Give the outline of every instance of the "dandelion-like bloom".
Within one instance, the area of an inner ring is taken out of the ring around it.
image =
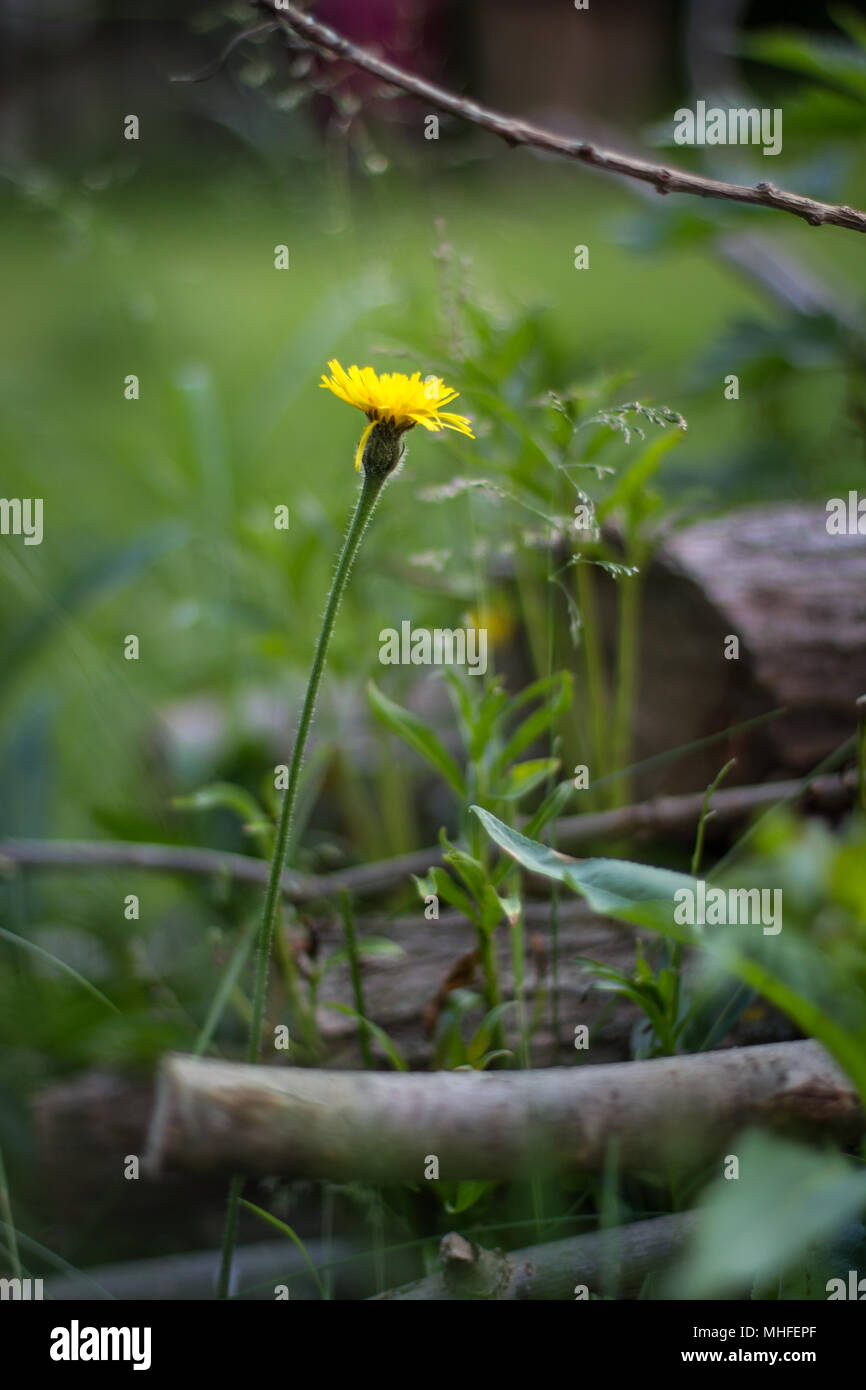
[[[468,418],[442,409],[460,394],[445,385],[441,378],[430,376],[423,382],[419,371],[409,377],[401,373],[377,374],[373,368],[352,366],[346,371],[336,359],[329,361],[330,377],[323,375],[321,385],[349,404],[363,411],[370,422],[362,435],[355,457],[356,469],[361,470],[363,463],[377,472],[390,471],[399,460],[402,450],[399,439],[405,432],[419,425],[432,432],[450,429],[474,438]],[[383,449],[372,452],[365,462],[365,450],[376,425],[383,427],[380,432]],[[384,460],[377,464],[377,456]]]

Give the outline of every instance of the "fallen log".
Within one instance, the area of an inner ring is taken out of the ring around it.
[[[775,503],[745,508],[683,528],[669,537],[645,575],[637,682],[635,760],[644,759],[781,707],[785,715],[731,741],[729,747],[695,751],[663,770],[647,769],[634,780],[640,796],[708,784],[726,758],[736,754],[738,762],[728,782],[752,783],[783,774],[803,775],[844,742],[853,731],[855,700],[866,691],[866,534],[829,535],[826,508],[822,504]],[[613,640],[618,595],[616,582],[601,575],[598,586],[600,624]],[[726,638],[739,638],[739,658],[726,659]]]
[[[818,1044],[811,1040],[627,1063],[518,1072],[358,1073],[252,1066],[171,1054],[162,1065],[144,1165],[151,1174],[176,1170],[372,1182],[384,1185],[436,1176],[444,1180],[519,1179],[542,1174],[601,1170],[613,1141],[621,1170],[649,1170],[668,1163],[690,1164],[712,1158],[745,1127],[755,1124],[801,1135],[817,1129],[848,1143],[864,1130],[864,1118],[855,1088]]]
[[[621,1298],[636,1298],[647,1276],[662,1270],[679,1254],[685,1240],[697,1226],[698,1213],[684,1212],[646,1220],[625,1227],[562,1239],[509,1252],[485,1250],[453,1231],[444,1237],[439,1249],[440,1269],[438,1273],[376,1295],[373,1300],[425,1301],[483,1300],[492,1301],[532,1300],[536,1301],[569,1300],[591,1294]]]

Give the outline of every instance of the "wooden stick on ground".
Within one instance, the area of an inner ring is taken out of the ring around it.
[[[428,1301],[475,1300],[567,1300],[575,1298],[575,1286],[584,1286],[595,1295],[610,1289],[617,1298],[635,1298],[648,1274],[662,1269],[678,1254],[687,1236],[696,1228],[698,1213],[684,1212],[643,1221],[622,1228],[573,1237],[509,1252],[484,1250],[454,1231],[443,1238],[439,1253],[441,1269],[438,1273],[377,1295],[375,1300]]]
[[[787,1131],[831,1133],[846,1142],[863,1131],[864,1119],[854,1087],[817,1043],[808,1040],[645,1061],[512,1072],[378,1073],[251,1066],[173,1054],[164,1061],[149,1137],[147,1160],[150,1172],[179,1169],[387,1184],[422,1180],[434,1155],[441,1180],[519,1179],[546,1172],[599,1171],[614,1139],[622,1170],[648,1169],[675,1160],[682,1164],[709,1159],[747,1125],[758,1124]]]

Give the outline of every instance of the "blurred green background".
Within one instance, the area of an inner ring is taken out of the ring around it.
[[[308,72],[275,35],[248,40],[208,84],[170,84],[169,77],[204,66],[248,18],[246,6],[123,7],[87,4],[6,17],[8,97],[0,119],[0,260],[4,285],[0,419],[3,497],[43,497],[46,535],[38,548],[0,537],[0,833],[5,836],[136,839],[251,849],[233,816],[176,809],[172,800],[212,780],[234,780],[261,795],[287,751],[333,562],[357,484],[351,461],[363,421],[317,387],[328,360],[444,374],[477,426],[478,441],[413,435],[407,466],[382,505],[337,627],[316,737],[339,745],[301,862],[314,869],[418,847],[413,779],[362,704],[366,678],[380,678],[378,630],[402,621],[455,626],[478,592],[467,557],[480,530],[496,537],[499,519],[471,498],[433,505],[422,492],[463,473],[496,478],[503,457],[533,450],[461,381],[461,360],[482,368],[492,390],[535,429],[546,391],[599,390],[598,406],[633,399],[682,411],[690,430],[656,479],[671,518],[688,521],[756,500],[838,497],[862,481],[865,416],[862,239],[850,231],[810,228],[778,212],[657,195],[444,122],[440,141],[424,140],[422,110],[330,72],[308,100]],[[88,1065],[150,1060],[169,1045],[187,1046],[215,990],[214,944],[230,938],[239,917],[237,897],[154,875],[103,871],[9,880],[0,887],[1,922],[83,973],[122,1010],[115,1016],[50,964],[0,942],[0,1111],[12,1155],[22,1160],[32,1143],[24,1102],[38,1084]],[[536,120],[635,150],[670,131],[674,108],[712,90],[699,82],[692,7],[671,5],[562,17],[563,6],[506,5],[498,28],[487,5],[320,6],[317,12],[434,76]],[[655,151],[734,182],[760,179],[857,207],[866,204],[866,53],[857,10],[746,6],[731,49],[708,46],[754,104],[785,109],[784,153],[771,161],[748,149]],[[442,550],[466,576],[447,589],[411,557]],[[409,46],[386,23],[409,12],[433,37]],[[122,921],[122,898],[134,892],[147,904],[134,935]],[[562,46],[549,94],[537,74]],[[140,115],[140,140],[122,139],[126,113]],[[724,400],[724,376],[739,375],[740,401]],[[290,506],[290,531],[273,529],[277,505]],[[139,636],[140,660],[123,659],[126,634]],[[289,246],[290,269],[274,269],[274,246]],[[574,269],[575,245],[589,246],[590,269]],[[123,398],[129,373],[140,378],[140,399]],[[584,67],[567,68],[573,42]],[[533,60],[519,65],[521,34]],[[800,35],[781,43],[779,22]]]

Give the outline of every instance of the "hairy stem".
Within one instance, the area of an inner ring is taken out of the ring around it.
[[[281,808],[258,942],[255,982],[247,1054],[248,1063],[256,1063],[259,1057],[267,991],[268,972],[275,925],[280,899],[280,884],[306,745],[337,614],[355,557],[385,480],[385,475],[365,471],[362,486],[337,565],[318,638],[290,763],[287,786]],[[236,1241],[239,1202],[243,1179],[236,1177],[231,1181],[217,1297],[224,1299],[228,1296],[234,1247]]]

